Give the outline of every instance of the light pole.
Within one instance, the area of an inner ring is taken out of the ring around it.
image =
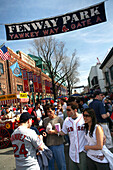
[[[34,107],[35,106],[34,95],[33,82],[34,81],[30,80],[30,83],[29,83],[31,87],[32,93],[33,106]]]

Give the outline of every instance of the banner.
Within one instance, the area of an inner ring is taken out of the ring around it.
[[[18,62],[15,62],[14,64],[9,67],[11,68],[13,75],[15,75],[17,77],[22,76],[22,74],[20,68],[18,64]]]
[[[46,80],[45,81],[45,87],[46,93],[50,93],[50,82]]]
[[[38,83],[38,79],[36,74],[33,75],[34,88],[34,92],[38,92],[39,90]]]
[[[41,75],[37,76],[39,88],[39,92],[42,93],[42,85],[41,80],[41,76],[39,76]]]
[[[97,4],[81,10],[76,11],[59,16],[54,17],[50,18],[42,19],[43,20],[38,20],[27,22],[20,23],[8,24],[5,25],[7,40],[14,40],[25,39],[34,38],[52,35],[62,33],[79,29],[93,25],[101,23],[106,21],[106,17],[105,12],[104,2]]]
[[[33,73],[32,72],[28,72],[28,77],[30,88],[30,92],[34,92],[33,77]]]
[[[48,82],[49,81],[45,80],[45,90],[47,94],[48,92]]]
[[[27,71],[26,70],[22,70],[23,79],[24,85],[24,90],[25,92],[29,92],[29,88],[27,75]]]

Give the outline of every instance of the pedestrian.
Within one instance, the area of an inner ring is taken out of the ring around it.
[[[16,161],[16,170],[38,170],[40,169],[37,161],[36,154],[36,150],[43,150],[44,146],[43,142],[40,139],[37,135],[35,131],[31,129],[30,128],[32,124],[32,116],[27,112],[25,112],[21,114],[20,119],[20,126],[12,133],[11,138],[12,145],[14,150],[14,154]]]
[[[108,111],[106,114],[105,108],[102,102],[103,95],[102,92],[98,91],[95,91],[94,94],[94,98],[93,100],[89,105],[90,108],[94,109],[96,116],[97,120],[97,124],[98,123],[102,126],[104,133],[106,137],[106,144],[105,144],[107,148],[111,150],[113,153],[113,145],[111,136],[109,128],[107,122],[108,124],[107,118],[110,117],[110,113]]]
[[[63,110],[61,103],[60,102],[57,106],[56,116],[57,114],[57,116],[62,118],[63,121],[64,117]]]
[[[80,104],[84,110],[85,109],[89,107],[88,106],[86,102],[86,98],[82,98],[84,97],[80,98]]]
[[[67,103],[67,114],[68,116],[64,121],[62,129],[60,133],[60,135],[66,135],[68,132],[70,141],[69,154],[69,158],[70,156],[69,163],[69,169],[72,170],[86,170],[86,153],[84,151],[84,147],[86,144],[85,134],[84,125],[84,121],[83,116],[82,114],[78,114],[77,110],[77,106],[70,103]]]
[[[108,150],[104,144],[103,146],[103,137],[104,135],[102,127],[98,124],[97,124],[96,120],[96,116],[94,110],[90,108],[88,108],[84,110],[83,114],[85,122],[85,127],[86,133],[85,138],[87,139],[88,145],[85,145],[85,149],[87,152],[87,162],[88,170],[101,170],[99,169],[109,170],[109,166],[107,158],[105,156],[102,151],[103,149]]]
[[[53,154],[53,158],[50,160],[49,161],[49,170],[55,170],[54,165],[55,160],[58,168],[58,170],[66,170],[66,166],[64,150],[64,145],[63,143],[64,141],[62,136],[57,135],[57,133],[55,129],[55,124],[59,123],[62,128],[63,121],[62,118],[61,118],[56,115],[55,114],[55,106],[48,106],[47,109],[47,115],[49,116],[44,119],[43,120],[43,127],[47,129],[46,130],[48,133],[46,140],[46,144],[50,150],[51,150]]]
[[[61,102],[63,110],[63,112],[66,111],[67,106],[66,99],[65,98],[61,98],[60,102]]]

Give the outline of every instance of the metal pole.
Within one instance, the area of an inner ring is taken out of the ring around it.
[[[32,84],[32,91],[33,103],[34,108],[35,107],[34,94],[33,83]]]

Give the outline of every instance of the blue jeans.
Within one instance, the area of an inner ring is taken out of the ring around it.
[[[53,155],[52,159],[49,160],[49,170],[55,170],[54,166],[55,160],[58,168],[58,170],[66,170],[66,164],[64,150],[64,146],[62,143],[61,145],[49,146],[48,148],[52,151]]]

